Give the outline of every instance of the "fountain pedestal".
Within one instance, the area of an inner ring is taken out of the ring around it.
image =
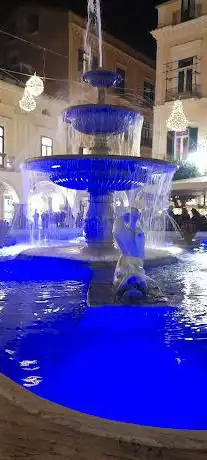
[[[99,195],[92,193],[91,192],[89,200],[89,206],[85,222],[84,230],[87,244],[90,245],[95,245],[99,244],[107,246],[113,246],[113,230],[114,214],[113,193],[107,193]]]

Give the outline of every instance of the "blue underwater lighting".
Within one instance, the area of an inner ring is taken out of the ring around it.
[[[205,303],[200,301],[200,292],[206,293],[206,281],[204,276],[198,277],[198,261],[193,254],[187,253],[184,262],[154,269],[150,268],[149,274],[166,285],[166,295],[171,299],[174,295],[180,307],[157,307],[153,305],[136,308],[127,306],[87,308],[87,292],[92,273],[90,267],[86,264],[55,259],[31,258],[19,258],[1,264],[0,277],[1,298],[0,319],[0,372],[39,396],[69,408],[100,417],[128,423],[169,428],[203,430],[207,430],[207,399],[205,395],[207,380],[207,369],[206,365],[207,353],[207,319]],[[203,262],[206,269],[205,256]]]
[[[117,191],[128,190],[136,188],[140,188],[141,184],[145,183],[156,174],[167,174],[173,171],[174,165],[161,161],[141,158],[114,156],[73,155],[69,156],[64,155],[62,156],[56,156],[33,159],[25,161],[24,168],[27,170],[42,172],[47,174],[52,182],[58,185],[71,189],[90,191],[92,193],[104,193],[112,191]]]
[[[99,88],[109,88],[118,84],[122,81],[122,79],[121,75],[115,72],[107,70],[105,70],[99,69],[101,70],[90,71],[86,72],[83,76],[83,81],[84,81],[90,84],[91,86]]]
[[[134,110],[125,107],[109,105],[105,104],[101,105],[97,104],[89,104],[87,105],[79,105],[68,108],[64,114],[64,121],[72,125],[75,130],[88,135],[117,135],[127,131],[132,124],[133,126],[141,120],[141,115]]]

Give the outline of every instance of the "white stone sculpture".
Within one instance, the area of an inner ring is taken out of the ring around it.
[[[123,300],[135,301],[146,296],[147,287],[146,284],[146,278],[143,266],[144,260],[144,249],[145,243],[144,234],[140,227],[139,222],[140,214],[136,208],[133,208],[121,216],[114,225],[114,237],[122,254],[119,259],[116,268],[114,278],[114,283],[117,297]]]
[[[139,222],[140,214],[136,208],[131,208],[131,210],[122,215],[115,224],[114,229],[114,237],[119,248],[122,254],[119,259],[115,270],[114,281],[115,290],[117,299],[123,303],[138,303],[148,297],[155,300],[162,301],[166,301],[159,287],[150,277],[146,276],[143,265],[144,265],[145,238]]]

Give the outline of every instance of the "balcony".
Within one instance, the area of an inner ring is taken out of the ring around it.
[[[184,58],[179,60],[168,62],[165,65],[165,100],[166,102],[174,100],[180,98],[182,99],[199,98],[202,96],[200,83],[201,79],[200,70],[200,56],[196,55]]]
[[[181,92],[177,90],[179,89],[177,87],[168,89],[166,91],[166,96],[165,98],[166,102],[174,101],[175,100],[181,98],[181,99],[200,98],[201,96],[201,89],[200,85],[194,85],[190,91],[184,90],[186,91]]]
[[[185,11],[178,10],[172,13],[172,25],[175,25],[195,19],[201,16],[202,16],[202,5],[200,4],[198,4],[194,7],[190,8]]]

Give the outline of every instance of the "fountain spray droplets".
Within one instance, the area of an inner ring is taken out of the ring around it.
[[[100,0],[88,0],[88,18],[86,30],[84,40],[84,48],[88,59],[89,69],[90,70],[92,66],[92,33],[96,33],[98,37],[98,59],[99,67],[103,67],[103,63],[102,40],[102,34],[101,15]]]

